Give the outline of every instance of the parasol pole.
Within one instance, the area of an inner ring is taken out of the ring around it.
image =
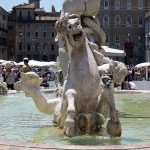
[[[146,66],[146,81],[148,81],[148,66]]]

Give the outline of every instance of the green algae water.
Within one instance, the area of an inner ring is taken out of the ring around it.
[[[116,94],[115,97],[116,101],[116,105],[120,113],[120,119],[122,126],[122,136],[118,138],[111,138],[105,134],[105,131],[103,132],[104,136],[96,135],[81,135],[72,138],[68,138],[64,136],[63,131],[56,126],[53,122],[53,116],[49,116],[40,112],[36,107],[32,99],[24,95],[24,93],[19,93],[15,94],[10,94],[6,96],[0,96],[0,136],[7,139],[26,142],[40,143],[44,144],[63,145],[123,145],[134,144],[142,142],[150,142],[150,109],[149,111],[150,103],[150,94]],[[55,97],[55,94],[44,94],[50,98]]]

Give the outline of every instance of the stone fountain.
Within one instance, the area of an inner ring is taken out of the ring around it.
[[[8,93],[8,89],[5,83],[1,81],[0,82],[0,94],[7,94]]]
[[[37,108],[42,112],[49,115],[54,114],[54,122],[59,125],[60,128],[63,129],[65,135],[69,137],[73,137],[82,133],[87,133],[89,134],[98,132],[102,130],[102,125],[109,119],[106,126],[107,132],[111,137],[116,137],[121,136],[122,129],[121,128],[121,124],[118,115],[118,111],[115,105],[114,92],[114,84],[118,85],[122,83],[124,79],[127,74],[127,69],[123,63],[112,60],[106,57],[100,53],[101,47],[105,42],[105,34],[100,27],[99,23],[95,16],[99,9],[100,5],[100,0],[64,0],[63,6],[60,18],[56,24],[56,29],[58,34],[56,39],[59,45],[59,54],[58,58],[59,62],[59,66],[63,73],[64,79],[63,84],[59,89],[59,93],[58,97],[53,99],[49,99],[44,96],[40,90],[40,84],[42,83],[43,79],[33,72],[21,73],[21,81],[15,83],[15,89],[18,91],[24,91],[27,96],[32,97]]]

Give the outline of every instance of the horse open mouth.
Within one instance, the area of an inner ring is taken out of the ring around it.
[[[77,34],[74,34],[73,37],[76,42],[77,41],[81,40],[82,38],[83,33],[81,32]]]

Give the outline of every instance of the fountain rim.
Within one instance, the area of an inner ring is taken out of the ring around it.
[[[24,142],[9,140],[2,137],[0,137],[0,150],[9,149],[26,150],[24,149],[32,150],[33,148],[37,150],[49,150],[47,149],[56,150],[129,150],[133,149],[140,150],[150,149],[150,142],[143,142],[134,144],[124,145],[118,145],[100,146],[86,145],[88,146],[71,145],[59,145],[41,144],[28,142]],[[150,94],[150,90],[115,90],[114,94],[115,93],[116,94],[135,93],[139,93]],[[48,93],[52,93],[56,90],[54,89],[42,89],[41,91]],[[12,91],[7,93],[10,94],[18,93],[20,92],[16,92]],[[61,148],[59,147],[61,146]]]
[[[33,150],[33,149],[40,150],[71,150],[132,150],[130,149],[143,150],[150,149],[150,142],[145,142],[138,144],[122,145],[117,145],[101,146],[93,146],[89,145],[85,146],[71,145],[55,145],[45,144],[41,144],[26,142],[22,142],[16,141],[5,139],[1,137],[0,138],[0,150],[9,149],[26,150],[24,149]]]
[[[150,90],[121,90],[115,89],[114,92],[114,94],[124,94],[128,93],[133,94],[139,94],[137,93],[142,94],[150,94]],[[54,89],[41,89],[40,88],[41,92],[48,93],[55,93],[56,91],[55,87]],[[24,93],[23,91],[9,90],[8,93],[9,94]]]

